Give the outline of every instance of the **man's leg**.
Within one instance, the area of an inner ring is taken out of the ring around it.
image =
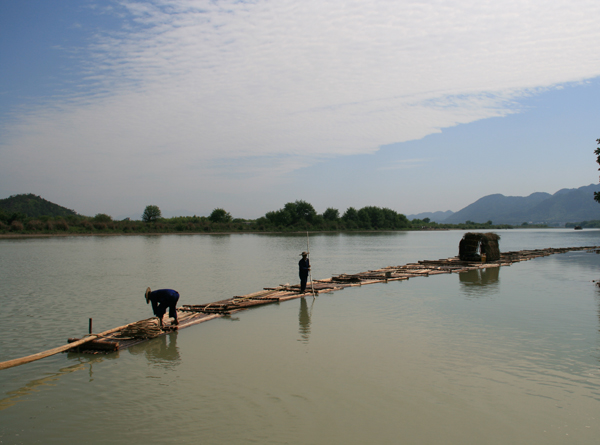
[[[169,316],[174,319],[173,323],[171,324],[175,325],[179,325],[178,320],[176,307],[176,303],[175,303],[169,307]]]
[[[159,303],[157,307],[157,313],[161,315],[157,315],[159,326],[162,330],[163,324],[163,318],[166,312],[166,308],[164,304],[165,303]]]

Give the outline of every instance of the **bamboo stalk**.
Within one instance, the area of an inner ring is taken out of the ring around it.
[[[124,328],[130,325],[132,323],[103,332],[99,334],[91,335],[75,342],[58,347],[45,351],[24,357],[1,362],[0,363],[0,370],[6,369],[28,363],[45,358],[58,353],[63,352],[81,345],[103,336],[105,336]]]
[[[310,265],[309,266],[309,274],[312,292],[313,297],[314,299],[316,295],[313,284],[311,268]],[[308,230],[307,232],[307,256],[309,260],[309,264],[310,264],[310,256],[309,239]]]

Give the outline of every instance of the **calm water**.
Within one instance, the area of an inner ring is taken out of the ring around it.
[[[537,259],[508,267],[365,286],[249,310],[228,319],[214,320],[112,355],[98,356],[63,354],[0,372],[0,444],[221,443],[360,444],[569,443],[596,444],[600,433],[600,290],[592,281],[600,278],[600,254],[577,252]],[[67,338],[86,334],[90,316],[96,332],[151,316],[142,294],[146,288],[173,287],[181,292],[181,304],[205,303],[286,283],[297,283],[297,255],[306,248],[306,236],[234,235],[98,237],[0,240],[0,362],[64,344]],[[310,246],[314,279],[455,255],[462,232],[311,235]],[[546,230],[499,231],[501,251],[535,248],[600,245],[600,231]]]

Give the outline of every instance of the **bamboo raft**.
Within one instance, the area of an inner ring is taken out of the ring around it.
[[[0,363],[0,370],[26,363],[61,352],[75,352],[96,354],[114,352],[187,327],[217,318],[227,316],[257,306],[276,303],[312,295],[312,290],[301,294],[299,284],[297,285],[284,285],[241,296],[235,296],[227,299],[200,305],[184,305],[177,309],[179,325],[159,327],[157,318],[153,317],[97,334],[92,334],[81,339],[69,339],[69,344],[37,354]],[[600,254],[600,246],[556,248],[502,252],[498,260],[484,263],[478,262],[462,261],[457,257],[435,260],[425,260],[398,266],[391,266],[354,274],[341,274],[330,278],[312,281],[315,294],[329,293],[350,287],[404,280],[416,277],[426,277],[439,274],[461,273],[473,270],[509,266],[514,263],[571,251],[593,251]]]

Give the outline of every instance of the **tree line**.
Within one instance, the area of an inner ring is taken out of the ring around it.
[[[302,200],[287,203],[279,210],[267,212],[264,216],[254,220],[233,218],[230,213],[221,208],[214,209],[210,216],[183,216],[163,219],[159,206],[147,205],[139,221],[127,219],[116,222],[111,216],[101,213],[91,217],[79,215],[72,210],[59,206],[33,194],[11,196],[0,201],[0,233],[45,234],[141,233],[206,232],[261,232],[268,231],[285,232],[310,230],[315,231],[391,230],[482,229],[493,229],[512,228],[512,225],[493,225],[492,220],[482,224],[468,221],[462,224],[447,224],[432,222],[427,218],[408,220],[405,215],[398,213],[391,209],[368,206],[357,210],[353,207],[348,208],[341,217],[338,209],[328,208],[321,214],[317,213],[312,205]],[[600,221],[585,221],[577,223],[567,223],[565,227],[600,227]],[[600,166],[600,139],[596,139],[598,146],[595,150],[596,161]],[[594,199],[600,203],[600,192],[594,192]],[[522,227],[546,227],[542,225],[534,226],[523,223]]]
[[[288,203],[281,209],[269,212],[263,217],[256,220],[257,225],[281,231],[298,230],[398,230],[411,228],[411,224],[406,216],[388,208],[381,208],[373,206],[368,206],[357,210],[353,207],[349,207],[341,217],[339,210],[334,208],[327,208],[322,214],[318,214],[312,205],[302,200],[297,201]]]
[[[147,205],[139,220],[115,220],[109,215],[100,213],[92,217],[73,214],[54,216],[49,215],[31,216],[21,212],[10,213],[0,209],[0,233],[27,234],[115,234],[174,233],[271,232],[323,231],[371,231],[404,230],[469,229],[507,228],[511,226],[493,226],[491,220],[483,224],[468,221],[464,224],[439,224],[428,219],[409,221],[406,216],[388,208],[369,206],[358,209],[350,206],[341,216],[338,209],[328,208],[320,215],[311,204],[301,200],[285,204],[280,210],[267,212],[264,216],[254,220],[249,219],[233,218],[229,212],[221,208],[214,209],[209,216],[182,216],[163,219],[161,209],[155,205]]]

